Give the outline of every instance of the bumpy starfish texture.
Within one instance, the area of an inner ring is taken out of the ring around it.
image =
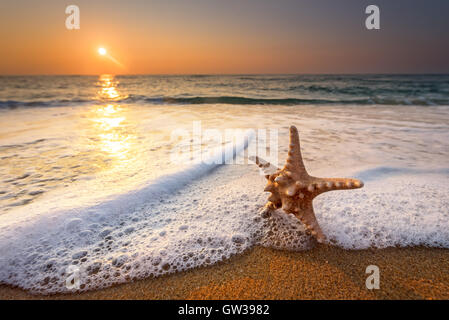
[[[277,169],[274,173],[265,175],[268,181],[264,191],[271,192],[262,214],[266,216],[270,215],[272,210],[282,208],[285,212],[294,214],[305,226],[306,230],[311,234],[321,243],[326,239],[316,219],[313,208],[312,202],[314,198],[320,194],[328,191],[337,190],[355,189],[363,187],[363,182],[357,179],[337,178],[319,178],[311,176],[306,172],[301,153],[298,132],[296,126],[290,126],[290,142],[287,160],[283,169]],[[256,157],[256,164],[264,170],[273,166],[269,163]]]

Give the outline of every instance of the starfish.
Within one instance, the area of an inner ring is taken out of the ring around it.
[[[315,216],[312,203],[313,199],[320,194],[328,191],[337,190],[355,189],[363,187],[363,182],[357,179],[337,178],[318,178],[309,175],[305,168],[300,149],[300,145],[298,131],[295,126],[290,126],[290,142],[287,160],[283,169],[277,169],[274,173],[265,175],[268,181],[264,191],[271,192],[267,203],[262,211],[262,215],[266,217],[270,216],[272,211],[281,208],[287,213],[292,213],[305,225],[306,231],[316,238],[318,242],[322,243],[326,238],[321,229]],[[271,164],[257,157],[254,162],[262,169],[273,168]]]

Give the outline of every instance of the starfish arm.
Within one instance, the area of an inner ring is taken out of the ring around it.
[[[308,177],[303,161],[300,148],[300,144],[298,132],[297,128],[294,126],[290,126],[290,143],[289,148],[288,155],[284,169],[286,175],[291,177],[296,180],[299,179],[303,179]]]
[[[258,166],[268,180],[269,176],[270,175],[277,171],[279,171],[279,168],[278,168],[269,162],[257,156],[252,156],[248,159],[253,162]]]
[[[303,223],[307,231],[308,231],[318,240],[321,244],[326,238],[321,229],[316,218],[313,208],[312,201],[308,201],[303,208],[299,210],[295,210],[294,214],[295,214],[298,219]]]
[[[271,164],[263,159],[257,156],[253,156],[249,157],[249,160],[255,162],[258,167],[263,168],[270,166]]]
[[[282,200],[278,193],[277,192],[273,192],[268,198],[268,200],[272,205],[273,206],[277,208],[282,206]]]
[[[363,187],[364,183],[360,180],[356,179],[342,178],[314,178],[312,182],[310,183],[308,188],[317,195],[326,192],[336,190],[342,190],[357,189]]]
[[[277,209],[276,208],[274,204],[270,202],[268,202],[261,211],[260,213],[263,218],[267,218],[270,217],[273,211]]]

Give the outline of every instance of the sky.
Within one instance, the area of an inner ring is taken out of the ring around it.
[[[0,74],[242,74],[297,73],[301,74],[324,73],[449,73],[449,0],[415,0],[271,0],[107,0],[0,0]],[[375,3],[380,9],[380,30],[366,30],[365,25],[365,7]],[[65,8],[73,3],[80,8],[80,30],[68,30],[65,25],[66,15]],[[97,53],[99,47],[106,48],[111,59]]]

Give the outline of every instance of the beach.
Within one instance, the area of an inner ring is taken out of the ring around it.
[[[119,76],[103,75],[98,77],[5,77],[0,108],[0,269],[1,297],[6,298],[208,298],[327,299],[446,298],[448,282],[449,214],[449,114],[446,76]],[[304,163],[309,174],[317,177],[361,179],[364,188],[326,192],[314,199],[313,206],[317,220],[326,238],[325,244],[317,246],[297,218],[279,209],[266,219],[259,214],[270,194],[263,191],[266,183],[265,175],[249,157],[254,153],[281,169],[285,165],[289,146],[289,128],[294,124],[298,129]],[[378,266],[380,271],[380,290],[367,290],[365,269],[370,265]],[[76,276],[80,281],[79,293],[75,294],[66,280]],[[33,86],[16,90],[24,81],[31,81]]]
[[[321,245],[313,250],[298,253],[259,247],[252,249],[245,253],[213,266],[194,269],[188,271],[153,279],[148,279],[115,286],[102,290],[83,293],[44,296],[32,295],[21,290],[4,286],[0,286],[0,299],[188,299],[342,299],[449,299],[449,253],[447,249],[413,248],[395,248],[352,251]],[[380,270],[380,289],[368,290],[364,284],[368,276],[365,272],[367,265],[376,264]]]
[[[362,1],[205,1],[137,1],[82,1],[64,5],[55,0],[40,1],[38,6],[31,6],[25,1],[2,0],[0,9],[0,300],[159,300],[142,303],[155,313],[154,305],[169,313],[164,300],[178,300],[177,316],[250,315],[273,315],[288,308],[261,310],[262,304],[232,303],[218,310],[190,300],[422,300],[449,299],[449,44],[448,1],[379,1],[375,5]]]

